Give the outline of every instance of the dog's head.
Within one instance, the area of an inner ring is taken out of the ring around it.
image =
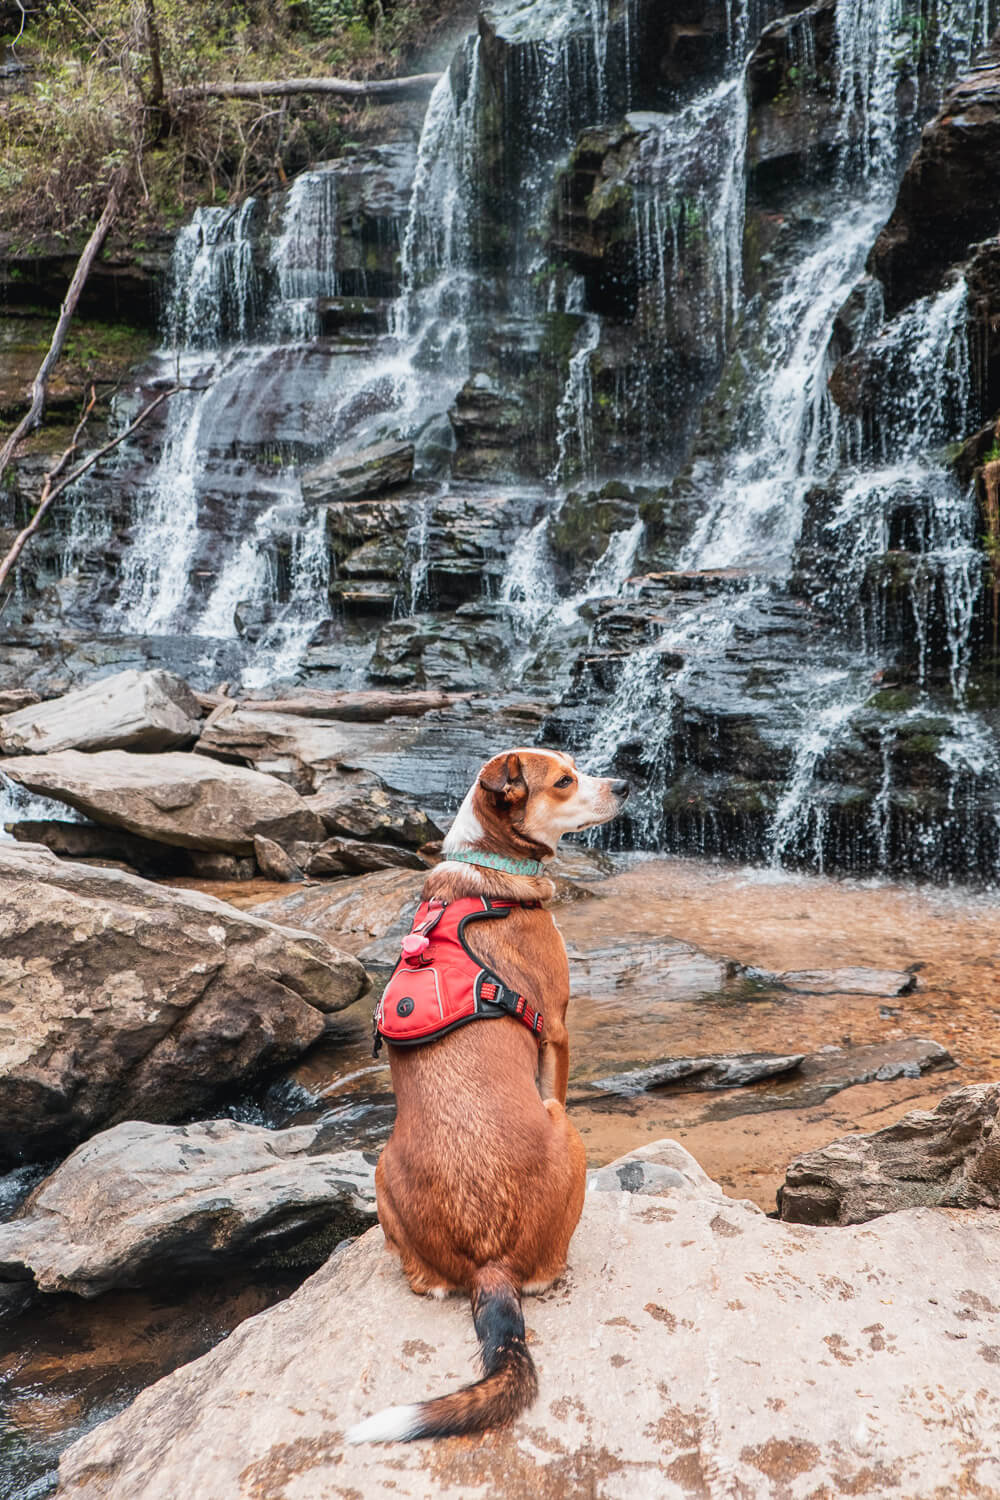
[[[494,756],[481,770],[476,783],[467,796],[444,845],[444,850],[473,846],[500,852],[545,859],[553,855],[561,835],[607,822],[618,814],[630,792],[628,782],[590,776],[579,771],[571,757],[563,753],[532,748],[517,748]]]

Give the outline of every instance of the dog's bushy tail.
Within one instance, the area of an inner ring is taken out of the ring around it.
[[[537,1373],[527,1345],[519,1290],[509,1273],[501,1266],[489,1264],[477,1272],[471,1293],[472,1314],[480,1342],[484,1378],[454,1393],[419,1404],[388,1408],[350,1429],[345,1437],[352,1443],[401,1441],[475,1433],[509,1423],[537,1397]]]

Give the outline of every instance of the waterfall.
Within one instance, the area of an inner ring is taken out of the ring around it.
[[[335,296],[340,289],[336,266],[338,219],[337,173],[332,170],[303,173],[295,179],[286,199],[280,233],[272,242],[270,262],[277,290],[269,311],[270,331],[277,342],[286,339],[300,341],[316,337],[321,329],[316,301],[321,297]]]
[[[167,345],[176,348],[217,348],[230,339],[241,343],[248,337],[258,296],[250,231],[257,203],[252,197],[239,208],[198,208],[189,224],[182,227],[175,242],[168,281],[169,289],[165,328]]]
[[[569,359],[566,385],[556,412],[557,434],[557,461],[550,477],[553,483],[558,483],[569,472],[571,462],[574,471],[586,480],[594,477],[593,435],[591,417],[592,398],[591,359],[599,344],[601,333],[601,320],[595,315],[585,315],[577,341],[577,346]],[[571,461],[571,448],[576,451]]]

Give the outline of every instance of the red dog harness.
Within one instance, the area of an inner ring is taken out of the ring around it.
[[[499,901],[485,897],[465,898],[446,903],[436,899],[419,905],[410,934],[402,942],[402,955],[375,1009],[373,1055],[377,1055],[383,1039],[397,1047],[416,1046],[432,1041],[468,1022],[509,1015],[521,1021],[539,1039],[544,1023],[542,1015],[531,1008],[524,997],[504,984],[497,975],[484,967],[465,941],[465,930],[471,922],[495,918],[506,918],[513,906],[538,907],[538,902]]]

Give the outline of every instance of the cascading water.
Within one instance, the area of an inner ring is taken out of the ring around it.
[[[491,12],[433,91],[409,178],[390,230],[400,264],[372,296],[366,252],[345,260],[342,239],[361,219],[347,163],[305,171],[280,201],[201,211],[178,239],[154,383],[182,378],[161,426],[159,459],[138,476],[131,533],[118,576],[117,623],[127,630],[196,637],[208,680],[224,645],[239,655],[244,686],[295,675],[313,638],[330,671],[339,621],[327,618],[329,502],[304,502],[299,474],[319,459],[395,438],[416,444],[415,486],[372,504],[373,522],[394,532],[353,541],[345,518],[333,592],[351,608],[432,633],[440,595],[496,621],[497,686],[563,689],[566,730],[592,765],[621,754],[647,785],[630,829],[642,841],[701,846],[767,858],[829,862],[846,816],[836,766],[867,755],[870,784],[845,863],[899,861],[902,753],[871,699],[910,691],[898,721],[912,741],[937,739],[944,801],[993,773],[976,746],[969,634],[982,583],[974,507],[935,452],[975,424],[961,282],[887,320],[870,277],[859,322],[857,287],[918,128],[989,26],[985,0],[939,0],[916,17],[902,0],[846,0],[801,12],[763,33],[779,7],[731,3],[697,66],[645,55],[656,24],[643,0],[585,7],[557,1]],[[761,158],[760,55],[786,70],[778,116],[801,87],[818,123],[807,146],[792,133],[772,159]],[[509,501],[522,531],[496,584],[509,531],[485,549],[458,525],[447,567],[439,557],[450,514]],[[715,794],[741,753],[770,767],[748,776],[739,843]],[[849,322],[859,393],[830,398]],[[898,685],[888,645],[910,633],[913,673]],[[354,661],[372,650],[379,623],[352,618]],[[485,557],[480,601],[468,586],[476,549]],[[378,671],[406,671],[377,650]],[[920,729],[932,706],[939,728]]]

